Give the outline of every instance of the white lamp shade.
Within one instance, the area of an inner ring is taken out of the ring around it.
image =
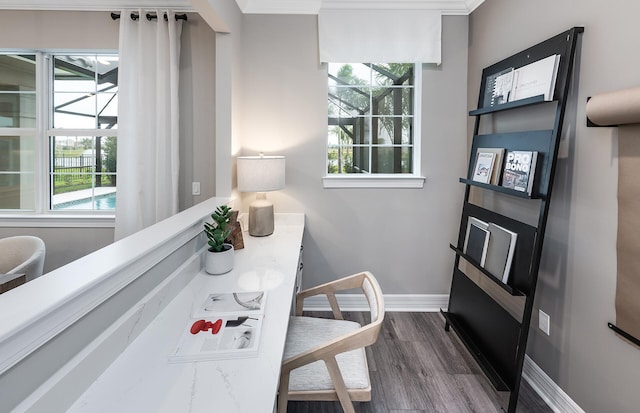
[[[279,190],[285,187],[285,156],[242,156],[237,158],[237,190],[243,192],[263,192]]]

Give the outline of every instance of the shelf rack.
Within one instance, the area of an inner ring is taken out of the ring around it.
[[[507,413],[514,413],[516,409],[529,329],[552,190],[558,150],[578,42],[584,28],[574,27],[568,30],[483,69],[477,109],[470,112],[469,116],[475,116],[475,126],[467,177],[459,180],[466,186],[457,245],[450,245],[455,254],[451,287],[447,311],[442,311],[445,321],[445,330],[452,328],[477,362],[497,391],[510,391]],[[487,78],[508,68],[516,69],[555,54],[560,55],[557,77],[552,101],[546,101],[542,95],[492,106],[483,106],[487,91]],[[472,177],[478,148],[500,148],[538,152],[533,189],[531,195],[498,186],[472,181]],[[462,252],[469,216],[502,226],[518,234],[510,275],[506,285]],[[521,116],[530,105],[557,105],[551,129],[485,134],[479,134],[481,116],[518,109],[502,116]],[[529,225],[493,210],[472,203],[470,197],[471,187],[496,192],[500,196],[524,198],[524,202],[538,202],[539,206],[536,226]],[[461,258],[481,275],[497,284],[509,295],[521,297],[525,302],[519,320],[460,267]]]

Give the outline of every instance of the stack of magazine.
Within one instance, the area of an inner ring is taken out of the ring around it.
[[[475,217],[468,217],[467,230],[464,243],[463,252],[480,266],[485,269],[496,278],[506,284],[508,282],[515,250],[518,234],[494,223],[483,221]]]
[[[249,292],[211,293],[196,309],[188,323],[184,325],[178,344],[169,357],[169,362],[187,362],[194,361],[253,357],[257,355],[259,341],[264,313],[266,295],[264,291]]]
[[[486,80],[486,87],[484,101],[484,106],[493,106],[515,101],[535,96],[542,95],[545,101],[553,100],[560,58],[560,55],[552,55],[518,68],[509,68],[493,74],[489,75]]]

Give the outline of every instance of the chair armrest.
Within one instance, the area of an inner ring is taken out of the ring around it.
[[[338,291],[348,290],[358,288],[362,289],[362,285],[364,278],[364,273],[359,273],[353,275],[323,284],[301,291],[297,294],[296,311],[296,315],[302,315],[303,302],[305,298],[322,294],[326,295],[333,313],[335,319],[343,319],[343,317],[334,293]]]

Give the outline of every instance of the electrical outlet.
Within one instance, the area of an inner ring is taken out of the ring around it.
[[[550,335],[550,316],[542,311],[543,310],[539,310],[539,329],[545,333],[545,334]]]
[[[192,182],[192,195],[200,195],[200,182]]]

